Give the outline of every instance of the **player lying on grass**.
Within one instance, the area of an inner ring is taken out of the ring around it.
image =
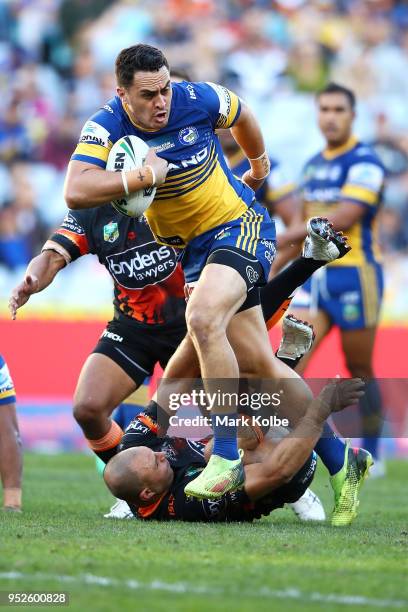
[[[262,437],[256,444],[246,438],[240,444],[247,447],[243,454],[245,477],[244,489],[224,494],[216,500],[199,499],[186,496],[184,490],[187,484],[204,469],[210,449],[202,442],[172,437],[157,437],[158,425],[154,414],[146,412],[139,415],[134,419],[123,437],[121,446],[123,450],[110,460],[105,468],[104,479],[112,494],[126,501],[138,517],[144,519],[216,522],[249,521],[271,513],[275,509],[300,498],[312,482],[316,467],[316,456],[313,449],[321,436],[325,422],[332,412],[336,412],[358,401],[363,394],[364,383],[358,378],[329,383],[309,405],[306,412],[292,432],[278,442]],[[356,450],[356,464],[361,473],[361,483],[368,471],[366,450]]]

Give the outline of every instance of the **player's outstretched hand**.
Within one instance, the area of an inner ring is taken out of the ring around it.
[[[360,398],[364,395],[364,389],[365,383],[359,378],[354,378],[352,379],[348,379],[336,380],[328,384],[323,388],[318,397],[319,403],[319,412],[322,418],[326,419],[331,413],[340,411],[347,407],[357,403]]]
[[[30,296],[38,291],[39,287],[39,281],[37,277],[31,274],[27,274],[22,282],[13,289],[9,299],[9,303],[8,306],[11,314],[11,318],[14,320],[16,319],[16,315],[18,308],[22,306],[29,300]]]
[[[154,171],[156,179],[155,182],[155,187],[159,186],[164,183],[168,170],[168,162],[157,155],[154,148],[150,148],[146,156],[145,165],[148,165],[152,167]]]

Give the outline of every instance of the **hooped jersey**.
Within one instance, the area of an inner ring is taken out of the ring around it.
[[[352,249],[347,257],[330,262],[329,266],[360,266],[366,263],[380,262],[381,256],[377,240],[376,218],[382,199],[385,171],[381,162],[372,148],[358,141],[354,138],[350,138],[346,144],[334,150],[326,150],[313,157],[304,167],[301,189],[306,218],[314,216],[323,216],[335,211],[340,202],[349,202],[363,208],[363,214],[355,224],[347,230],[348,241]]]
[[[183,82],[172,84],[172,97],[168,125],[157,131],[144,131],[132,122],[126,109],[118,96],[112,99],[85,124],[72,159],[87,162],[105,169],[109,153],[114,143],[124,135],[136,135],[156,150],[157,154],[169,162],[169,169],[165,182],[157,189],[155,198],[145,214],[157,241],[172,246],[182,248],[195,237],[219,225],[237,219],[243,214],[254,199],[254,192],[233,174],[227,165],[218,139],[214,133],[215,129],[230,128],[239,117],[241,106],[239,98],[232,92],[222,86],[211,83],[199,83]]]
[[[7,404],[14,403],[16,400],[14,385],[11,377],[9,371],[8,367],[3,357],[0,354],[0,406]]]
[[[114,281],[114,303],[116,316],[125,316],[126,320],[145,325],[168,324],[172,326],[185,325],[184,313],[185,309],[184,292],[184,276],[180,265],[176,260],[176,252],[172,247],[157,244],[145,219],[129,218],[117,212],[109,203],[101,207],[82,210],[69,211],[60,226],[49,239],[63,247],[68,254],[71,261],[89,253],[96,254],[101,264],[105,266]]]

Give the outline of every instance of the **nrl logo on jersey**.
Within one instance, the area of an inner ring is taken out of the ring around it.
[[[187,146],[192,145],[198,140],[199,136],[198,132],[196,128],[192,126],[190,126],[180,130],[178,136],[179,140],[182,144]]]
[[[119,237],[118,223],[114,222],[110,222],[109,224],[105,225],[103,229],[103,233],[104,241],[111,243],[115,242]]]

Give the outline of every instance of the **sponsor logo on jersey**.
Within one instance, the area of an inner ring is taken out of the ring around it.
[[[105,128],[99,124],[91,120],[87,121],[82,130],[80,137],[80,142],[87,142],[93,144],[97,144],[106,147],[109,145],[109,140],[110,132]]]
[[[266,249],[264,254],[266,259],[271,266],[276,256],[276,248],[274,244],[272,242],[271,245],[271,246]],[[270,242],[271,241],[264,241],[266,242]]]
[[[149,285],[154,285],[163,281],[171,275],[176,269],[176,257],[172,248],[168,246],[158,245],[154,240],[153,241],[134,247],[123,252],[107,256],[108,268],[115,281],[123,287],[130,289],[142,289]]]
[[[176,169],[188,168],[190,166],[194,166],[199,164],[203,162],[207,158],[208,154],[208,147],[204,148],[197,153],[193,155],[189,158],[182,160],[177,163],[172,162],[168,165],[169,170]]]
[[[156,153],[164,152],[165,151],[175,147],[175,144],[172,142],[168,141],[154,147]]]
[[[361,313],[360,310],[359,305],[355,304],[348,303],[343,305],[343,315],[344,319],[351,322],[351,321],[355,321],[359,318]]]
[[[332,203],[338,202],[341,196],[341,189],[338,187],[330,187],[326,188],[319,188],[315,189],[307,188],[303,190],[303,199],[307,202]]]
[[[138,417],[136,416],[130,423],[127,427],[126,429],[126,433],[130,431],[133,433],[137,433],[139,434],[141,438],[148,435],[150,431],[149,427],[142,423]]]
[[[103,229],[103,233],[104,241],[111,243],[115,242],[119,237],[118,223],[111,221],[109,224],[105,225]]]
[[[103,106],[104,109],[109,112],[113,114],[113,109],[107,104]]]
[[[13,389],[13,384],[9,371],[7,364],[4,364],[0,369],[0,394]]]
[[[123,342],[123,337],[119,335],[114,333],[107,330],[104,330],[101,337],[107,338],[112,340],[116,342]]]
[[[193,85],[190,82],[186,87],[189,93],[191,99],[195,100],[197,99]]]
[[[168,245],[177,247],[179,246],[183,246],[183,241],[181,237],[177,236],[163,237],[157,234],[157,239],[161,242],[168,244]]]
[[[67,213],[62,223],[61,228],[77,234],[78,235],[84,235],[85,233],[84,228],[80,225],[76,219],[71,213]]]
[[[153,147],[156,153],[160,153],[173,148],[177,145],[171,139],[170,141],[168,135],[157,138],[150,139],[145,141],[149,147]]]
[[[232,234],[228,231],[230,228],[230,226],[228,226],[215,235],[214,238],[216,240],[220,240],[224,238],[228,237]]]
[[[180,130],[178,134],[179,141],[184,145],[188,145],[186,146],[192,145],[198,140],[199,136],[198,131],[195,127],[191,126],[190,126]]]
[[[384,179],[384,172],[382,168],[376,164],[360,162],[360,163],[353,165],[350,169],[347,178],[347,183],[363,187],[375,192],[380,190]]]

